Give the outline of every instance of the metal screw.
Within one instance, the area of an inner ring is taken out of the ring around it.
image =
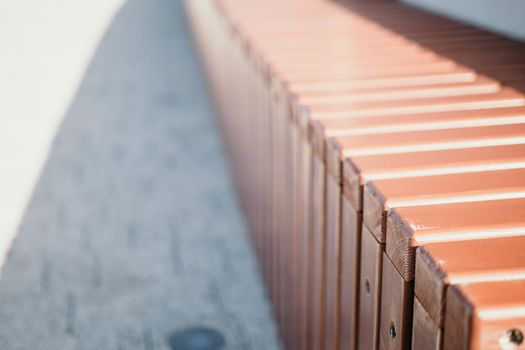
[[[391,323],[390,329],[389,334],[390,332],[390,336],[393,340],[395,338],[397,334],[394,323]]]
[[[365,284],[365,290],[367,294],[370,294],[370,284],[368,279],[366,279]]]
[[[522,331],[518,329],[510,329],[501,336],[499,340],[499,344],[501,349],[504,350],[514,350],[518,348],[523,342],[524,338]]]

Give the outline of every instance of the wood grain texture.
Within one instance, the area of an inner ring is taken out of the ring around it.
[[[525,243],[525,236],[513,236],[508,237],[428,244],[417,249],[416,262],[415,293],[436,324],[442,327],[445,313],[445,297],[446,289],[449,284],[462,284],[508,280],[522,280],[525,273],[524,259]]]
[[[416,296],[414,299],[413,321],[412,336],[412,341],[411,343],[412,349],[417,349],[440,350],[442,345],[441,342],[442,330],[431,318],[417,298]]]
[[[383,179],[373,180],[373,184],[365,184],[365,202],[367,194],[378,199],[384,198],[389,208],[395,207],[418,206],[444,203],[465,202],[471,202],[493,198],[507,198],[524,197],[523,190],[525,186],[525,169],[519,167],[515,169],[481,169],[477,171],[455,172],[429,176],[410,176],[402,178]]]
[[[449,344],[456,346],[468,346],[472,350],[479,350],[516,349],[523,344],[523,332],[525,328],[525,280],[505,280],[503,281],[483,282],[449,286],[447,293],[447,309],[444,334],[445,340],[445,349]]]
[[[290,349],[297,347],[298,331],[297,310],[299,306],[299,292],[297,288],[299,284],[299,276],[297,254],[299,242],[298,230],[297,191],[298,184],[297,178],[299,167],[296,149],[298,143],[297,129],[293,123],[291,115],[292,110],[290,101],[286,92],[281,89],[282,84],[275,84],[276,95],[279,95],[283,103],[283,111],[284,133],[286,138],[285,149],[285,161],[286,165],[285,172],[286,204],[285,231],[287,235],[286,267],[288,280],[285,286],[287,305],[285,309],[288,326],[288,341]],[[257,215],[258,209],[256,211],[255,218]]]
[[[386,226],[387,212],[385,208],[386,200],[385,196],[376,187],[373,182],[366,182],[363,191],[363,223],[367,226],[378,242],[385,243],[386,238],[386,234],[385,230]]]
[[[312,176],[313,190],[312,203],[313,207],[312,226],[312,276],[313,282],[312,287],[312,298],[311,303],[312,307],[310,328],[312,333],[312,350],[322,349],[324,338],[324,304],[326,280],[325,272],[326,250],[326,239],[325,235],[326,231],[325,211],[326,175],[324,164],[314,152],[313,161],[313,171]]]
[[[451,350],[459,350],[470,349],[471,342],[469,337],[472,327],[472,316],[473,310],[471,305],[463,295],[460,290],[453,286],[447,289],[447,294],[446,298],[447,310],[445,322],[445,329],[443,335],[443,339],[444,349]]]
[[[342,204],[341,248],[341,272],[340,276],[341,280],[340,325],[340,350],[349,349],[355,349],[357,342],[357,321],[359,306],[359,291],[360,289],[359,280],[361,249],[361,214],[355,211],[346,195],[343,195]]]
[[[325,156],[327,169],[327,173],[334,178],[334,180],[338,185],[342,186],[343,167],[342,162],[342,150],[336,138],[331,137],[327,137],[325,141],[325,148],[326,154]]]
[[[525,199],[521,198],[514,199],[490,200],[463,203],[454,203],[395,208],[389,212],[389,220],[397,220],[407,233],[405,234],[415,247],[425,244],[493,238],[523,235],[525,231]],[[389,249],[387,237],[387,250]],[[399,221],[396,217],[402,217]]]
[[[297,187],[297,204],[296,208],[297,214],[297,258],[296,270],[297,278],[297,306],[295,318],[297,325],[297,339],[295,343],[296,347],[300,349],[308,349],[309,340],[308,321],[310,318],[310,299],[311,285],[310,274],[312,257],[311,254],[311,220],[312,216],[311,197],[312,184],[310,183],[311,177],[312,158],[311,147],[304,134],[297,124],[294,124],[296,131],[296,145],[294,152],[297,159],[297,179],[296,183]]]
[[[300,158],[301,170],[299,174],[300,180],[299,197],[297,210],[302,212],[299,218],[301,222],[299,230],[300,241],[298,243],[298,255],[301,277],[300,275],[299,294],[300,302],[298,319],[300,339],[297,346],[302,349],[308,350],[312,342],[312,330],[309,326],[312,310],[312,299],[313,281],[311,272],[313,268],[312,234],[313,216],[314,215],[312,202],[313,196],[312,190],[313,186],[312,178],[313,166],[313,159],[311,146],[306,137],[304,131],[297,126],[299,137],[298,157]]]
[[[383,253],[382,285],[380,313],[380,317],[379,340],[381,349],[392,349],[401,350],[406,349],[410,346],[411,338],[413,309],[413,281],[406,281],[389,258],[386,253]]]
[[[445,281],[446,275],[441,269],[433,258],[427,254],[424,246],[417,249],[415,271],[415,294],[422,306],[434,323],[441,327],[444,325],[444,319],[446,295],[446,287],[448,283]]]
[[[288,166],[287,162],[288,154],[287,150],[288,140],[286,133],[286,105],[281,96],[271,93],[271,98],[273,106],[272,113],[274,124],[273,132],[274,140],[274,153],[273,153],[275,176],[275,185],[274,210],[276,239],[275,246],[276,256],[274,268],[276,279],[276,313],[284,343],[289,347],[290,337],[288,315],[287,311],[289,304],[288,293],[289,275],[288,271],[289,267],[288,261],[289,241],[289,232],[287,228],[288,220],[288,201],[287,174]],[[264,81],[270,82],[267,77],[263,77]]]
[[[305,304],[304,294],[302,290],[304,284],[303,280],[304,276],[303,269],[305,268],[303,255],[304,253],[303,246],[305,237],[303,235],[303,216],[306,212],[302,201],[302,181],[303,177],[300,174],[302,170],[302,158],[301,153],[302,139],[293,116],[293,105],[290,104],[289,118],[288,122],[291,141],[292,169],[293,173],[292,194],[292,206],[293,218],[292,233],[293,237],[292,268],[292,280],[293,298],[291,302],[293,307],[292,312],[292,324],[293,330],[292,335],[291,348],[297,348],[302,346],[303,332],[301,325],[301,321],[304,317],[303,313]]]
[[[210,69],[225,132],[227,147],[233,158],[235,182],[257,251],[266,259],[265,269],[284,345],[288,348],[312,345],[310,350],[330,350],[352,340],[338,337],[339,321],[352,330],[352,305],[369,297],[371,313],[358,313],[372,326],[358,329],[373,332],[364,348],[405,348],[410,346],[411,317],[416,316],[422,334],[432,334],[432,320],[439,329],[444,316],[444,295],[448,278],[435,261],[422,254],[415,260],[415,248],[444,240],[455,241],[525,234],[521,201],[442,205],[435,202],[471,195],[469,191],[500,191],[517,197],[523,176],[518,172],[514,182],[503,181],[507,173],[480,173],[490,167],[501,169],[523,167],[525,124],[522,118],[525,99],[522,92],[456,63],[457,56],[475,63],[477,67],[503,68],[522,64],[525,54],[524,45],[393,3],[348,3],[350,12],[326,2],[214,0],[221,5],[222,29],[224,42],[215,42],[213,33],[201,21],[201,34],[213,49],[206,49],[205,60]],[[266,156],[267,179],[252,160],[258,157],[259,118],[269,121],[262,138],[270,142]],[[414,339],[414,347],[434,347],[438,339],[432,335]],[[300,163],[305,159],[299,134],[308,142],[308,166]],[[266,197],[268,212],[260,215],[259,193]],[[411,309],[414,282],[419,296],[414,314]],[[432,206],[408,205],[407,201],[433,200]],[[508,71],[497,73],[519,84],[524,78],[512,78]],[[301,180],[294,179],[300,168],[309,171]],[[308,340],[296,340],[300,327]],[[341,190],[341,155],[351,157],[344,160]],[[359,288],[344,298],[343,289]],[[303,316],[307,320],[304,327],[296,325]],[[388,178],[411,178],[387,183]],[[363,189],[363,181],[376,181]],[[401,30],[403,36],[384,27]],[[266,230],[261,221],[271,227],[263,239]],[[361,217],[365,227],[360,237]],[[442,54],[456,54],[452,60]],[[430,174],[436,182],[427,183]],[[391,184],[393,192],[383,190]],[[299,285],[311,289],[301,292]],[[258,182],[265,183],[258,192]]]
[[[379,336],[380,301],[382,286],[382,269],[384,245],[377,242],[373,234],[363,224],[361,239],[361,255],[359,283],[359,306],[358,329],[358,349],[377,349],[379,345]]]
[[[322,123],[316,120],[312,120],[308,123],[309,137],[310,141],[312,145],[312,149],[315,154],[325,161],[326,150],[324,127]]]
[[[458,149],[437,150],[425,152],[390,154],[384,154],[364,156],[354,156],[349,162],[357,169],[368,179],[400,177],[409,175],[413,176],[418,174],[423,175],[434,172],[439,174],[440,169],[456,170],[458,172],[470,170],[471,171],[483,169],[489,166],[509,167],[513,165],[517,168],[525,159],[525,145],[520,144],[507,145]]]
[[[390,259],[400,273],[403,279],[407,281],[411,281],[414,279],[415,267],[415,249],[412,238],[413,234],[413,230],[395,208],[389,210],[387,219],[386,240],[386,252]]]
[[[361,212],[363,207],[362,205],[363,201],[362,196],[362,185],[360,179],[360,172],[359,168],[355,166],[350,158],[346,158],[343,162],[343,190],[350,202],[354,207],[356,211]]]
[[[508,88],[503,88],[499,92],[492,94],[485,94],[460,96],[435,97],[422,99],[406,100],[357,103],[348,102],[339,104],[316,106],[309,109],[314,113],[321,113],[325,114],[327,118],[346,117],[350,114],[356,117],[381,116],[400,114],[415,114],[429,112],[442,112],[461,109],[481,109],[499,107],[507,107],[522,106],[525,100],[522,95],[515,90]],[[361,138],[357,135],[355,144],[349,139],[345,139],[345,148],[358,145],[362,142]],[[411,145],[412,141],[406,140]],[[429,136],[428,132],[425,136]]]
[[[525,107],[521,106],[514,107],[445,112],[427,113],[423,116],[418,114],[412,115],[404,115],[374,116],[359,118],[346,118],[322,119],[329,136],[336,136],[344,134],[354,135],[385,131],[422,130],[461,126],[496,125],[503,123],[521,122]],[[328,90],[331,88],[351,89],[351,87],[359,84],[359,81],[343,82],[338,84],[334,83],[328,84],[324,83],[310,84]],[[449,77],[461,75],[465,77],[469,75],[474,75],[475,73],[468,69],[464,69],[457,67],[460,69],[453,72],[436,74],[435,77]],[[377,83],[388,81],[395,85],[402,83],[403,79],[398,78],[394,79],[382,78],[384,79],[377,79]],[[424,74],[419,77],[430,83],[427,79],[431,79],[432,74]],[[373,84],[374,80],[361,81],[362,84]],[[406,80],[417,79],[415,76],[410,79]]]
[[[340,240],[341,230],[341,195],[342,191],[340,182],[331,174],[327,172],[326,179],[327,183],[326,188],[326,253],[325,272],[326,280],[325,303],[324,307],[325,339],[324,348],[329,349],[333,349],[338,348],[339,337],[340,301],[340,268],[341,244]]]

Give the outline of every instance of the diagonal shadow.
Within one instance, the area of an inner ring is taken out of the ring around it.
[[[469,67],[477,71],[521,92],[525,92],[525,43],[467,24],[396,1],[380,0],[370,3],[364,3],[359,1],[333,0],[337,4],[378,24],[442,56],[449,58],[458,63]]]
[[[0,283],[0,344],[2,349],[158,349],[167,347],[166,337],[175,330],[193,325],[215,327],[225,334],[229,349],[255,346],[259,349],[278,349],[279,345],[253,255],[245,237],[245,227],[233,196],[223,152],[212,121],[212,112],[187,29],[181,2],[165,0],[130,0],[123,5],[101,42],[59,130],[2,272]],[[209,292],[209,285],[214,285],[221,297],[218,301]]]

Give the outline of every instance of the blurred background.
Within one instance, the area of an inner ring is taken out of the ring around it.
[[[0,259],[2,266],[0,280],[0,349],[169,349],[169,338],[189,329],[204,327],[217,331],[228,349],[275,349],[280,348],[259,274],[232,189],[222,146],[216,132],[212,110],[188,28],[181,0],[98,0],[78,2],[59,0],[29,1],[5,0],[0,2]]]

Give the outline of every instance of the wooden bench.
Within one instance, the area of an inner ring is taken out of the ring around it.
[[[461,282],[451,283],[444,278],[456,272],[438,264],[462,258],[445,254],[471,248],[484,258],[496,244],[500,255],[525,235],[525,112],[525,44],[392,1],[335,2],[322,0],[187,0],[187,10],[216,103],[219,123],[232,164],[235,182],[274,309],[285,348],[316,350],[436,348],[498,349],[502,342],[517,343],[522,330],[513,326],[522,309],[507,315],[502,308],[498,332],[486,331],[492,324],[478,319],[475,311],[492,307],[493,300],[483,299],[492,284],[505,284],[488,277],[471,288]],[[518,256],[505,274],[512,276],[519,291],[525,259]],[[488,260],[471,272],[479,275],[498,267]],[[509,292],[501,295],[519,306],[524,300]],[[419,287],[422,282],[425,286],[440,285],[438,295]],[[448,312],[449,299],[454,309]],[[466,318],[458,317],[467,310]]]

